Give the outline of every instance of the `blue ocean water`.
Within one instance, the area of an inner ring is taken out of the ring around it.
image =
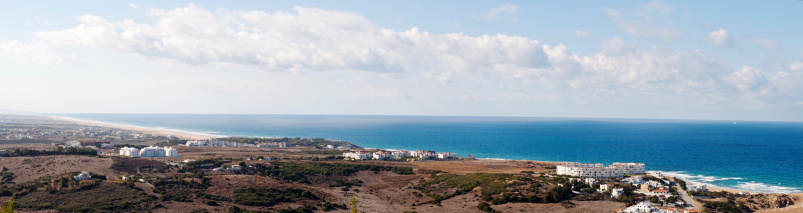
[[[647,170],[656,170],[689,180],[723,187],[768,192],[803,193],[803,123],[663,120],[490,117],[380,116],[328,115],[242,115],[148,114],[57,114],[62,116],[80,119],[148,127],[172,129],[229,136],[260,137],[316,137],[348,141],[363,147],[388,149],[449,151],[462,156],[474,155],[479,158],[521,159],[547,161],[565,161],[591,163],[634,162],[646,163]]]

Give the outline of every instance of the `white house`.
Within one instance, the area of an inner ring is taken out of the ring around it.
[[[412,156],[410,152],[401,150],[399,151],[392,152],[392,154],[395,158],[399,158],[399,159],[403,158],[407,158]]]
[[[705,191],[707,190],[706,185],[707,184],[686,183],[686,190],[689,191]]]
[[[589,185],[593,185],[596,181],[596,179],[592,178],[585,178],[584,181],[585,184]]]
[[[178,156],[178,152],[175,148],[171,147],[166,147],[164,148],[165,152],[165,157],[180,157]]]
[[[447,152],[443,153],[439,153],[438,155],[438,159],[445,160],[450,160],[457,159],[457,155],[453,153]]]
[[[411,155],[422,160],[426,160],[436,158],[437,156],[434,152],[430,151],[416,150],[418,151],[413,151]]]
[[[74,176],[75,181],[78,181],[87,180],[91,179],[91,175],[86,171],[82,171],[80,175]]]
[[[643,201],[635,205],[629,207],[624,210],[621,211],[621,213],[642,213],[657,212],[661,212],[661,210],[660,209],[656,207],[652,207],[650,202],[648,201]]]
[[[139,149],[132,147],[124,147],[120,149],[120,155],[122,156],[135,157],[139,157]]]
[[[611,197],[617,198],[622,195],[624,195],[624,189],[622,188],[615,188],[611,190]]]
[[[349,158],[353,160],[366,160],[371,158],[371,153],[363,151],[356,151],[354,152],[349,152],[343,153],[343,155],[345,158]]]
[[[187,141],[185,145],[188,146],[207,146],[207,141],[203,141],[195,140],[193,141]]]
[[[610,190],[612,185],[610,184],[601,184],[599,188],[600,191],[606,191]]]
[[[391,160],[393,159],[393,155],[389,152],[383,151],[376,151],[378,152],[374,152],[372,156],[372,159],[377,160]]]
[[[644,183],[644,181],[642,177],[640,176],[631,176],[633,177],[629,177],[622,180],[622,182],[625,182],[630,183],[634,185],[639,185]]]

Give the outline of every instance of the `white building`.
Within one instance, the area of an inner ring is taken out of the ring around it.
[[[602,191],[606,191],[611,190],[612,185],[610,184],[601,184],[599,190]]]
[[[166,155],[165,149],[160,147],[150,146],[141,149],[139,155],[141,157],[165,157]]]
[[[618,198],[620,196],[625,194],[623,188],[615,188],[611,190],[611,197]]]
[[[151,146],[143,148],[139,151],[139,157],[179,157],[176,149],[172,147],[162,147]],[[121,152],[122,154],[122,150],[121,148]]]
[[[648,201],[643,201],[633,206],[631,206],[620,212],[623,213],[642,213],[657,212],[661,212],[661,210],[660,209],[656,207],[652,207],[650,202]]]
[[[105,144],[101,144],[100,148],[103,149],[114,149],[114,146],[111,144],[103,143]]]
[[[580,177],[593,177],[598,178],[619,177],[623,177],[624,173],[623,169],[618,167],[603,167],[603,164],[592,164],[572,163],[561,165],[557,165],[557,175],[566,175]]]
[[[639,185],[644,183],[644,181],[642,177],[640,176],[631,176],[633,177],[629,177],[622,180],[622,182],[625,182],[630,183],[634,185]]]
[[[80,175],[74,176],[75,181],[78,181],[87,180],[91,179],[91,175],[86,171],[82,171]]]
[[[178,152],[175,148],[171,147],[166,147],[164,148],[165,152],[165,157],[180,157],[178,156]]]
[[[457,155],[453,153],[447,152],[443,153],[439,153],[438,155],[438,159],[445,160],[450,160],[457,159]]]
[[[411,155],[422,160],[434,159],[438,156],[433,152],[429,151],[417,150],[418,151],[413,151]]]
[[[389,152],[383,151],[376,151],[378,152],[374,152],[372,156],[372,159],[377,160],[391,160],[393,159],[393,155]]]
[[[187,141],[185,145],[188,146],[207,146],[207,141],[199,140],[195,140],[193,141]]]
[[[132,147],[124,147],[120,149],[120,155],[122,156],[135,157],[139,157],[139,149]]]
[[[343,155],[345,158],[349,158],[353,160],[366,160],[372,158],[371,153],[363,151],[356,151],[354,152],[349,152],[343,153]]]
[[[689,191],[705,191],[707,190],[706,185],[707,184],[686,183],[686,190]]]
[[[407,158],[412,156],[410,152],[401,150],[399,151],[392,152],[392,154],[395,158],[399,158],[399,159],[403,158]]]
[[[608,166],[610,167],[623,169],[623,173],[626,175],[643,174],[645,173],[645,165],[642,163],[623,163],[615,162]]]

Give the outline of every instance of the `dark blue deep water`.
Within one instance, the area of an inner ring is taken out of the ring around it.
[[[259,137],[316,137],[348,141],[363,147],[391,149],[449,151],[464,157],[471,153],[478,158],[522,159],[548,161],[566,161],[591,163],[638,162],[646,163],[647,170],[657,170],[693,181],[731,188],[770,192],[803,192],[803,123],[708,121],[615,119],[537,118],[491,117],[376,116],[330,115],[201,115],[179,114],[59,114],[67,117],[104,122],[180,130],[230,136]]]

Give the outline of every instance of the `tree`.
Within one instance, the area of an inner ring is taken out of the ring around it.
[[[351,212],[354,213],[358,213],[357,202],[357,200],[356,195],[354,195],[351,200],[349,204],[352,206]]]
[[[2,213],[14,213],[14,206],[15,208],[14,199],[12,198],[7,202],[5,202],[2,206]]]

